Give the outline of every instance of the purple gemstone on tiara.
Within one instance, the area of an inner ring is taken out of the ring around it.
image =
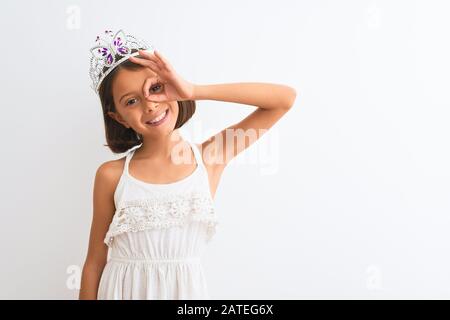
[[[110,54],[108,54],[107,59],[108,64],[111,64],[113,59],[112,55]]]
[[[128,53],[128,49],[124,47],[119,47],[118,50],[120,53],[124,54]]]

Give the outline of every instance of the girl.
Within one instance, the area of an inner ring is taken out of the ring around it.
[[[296,91],[289,86],[263,83],[244,83],[201,85],[191,83],[182,78],[167,59],[159,52],[120,30],[113,37],[111,31],[104,31],[110,38],[91,50],[95,58],[91,61],[103,61],[100,68],[91,66],[91,75],[103,109],[107,146],[115,153],[127,152],[126,157],[103,163],[96,171],[93,194],[93,215],[88,250],[82,273],[79,299],[210,299],[200,259],[205,246],[214,234],[217,223],[213,202],[221,175],[229,161],[249,146],[289,111],[296,97]],[[183,140],[178,129],[191,118],[195,111],[197,100],[217,100],[257,106],[256,110],[239,122],[221,131],[199,144]],[[244,139],[249,131],[251,139]]]

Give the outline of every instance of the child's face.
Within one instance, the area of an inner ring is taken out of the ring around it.
[[[144,83],[147,78],[158,76],[153,71],[148,68],[141,68],[136,71],[132,71],[124,69],[119,70],[112,84],[113,99],[116,107],[116,113],[109,112],[110,116],[127,128],[131,127],[137,132],[144,136],[152,136],[170,133],[175,126],[178,115],[178,106],[177,101],[153,102],[146,99],[143,90]],[[145,123],[163,114],[166,109],[168,113],[164,121],[157,126]],[[150,89],[150,92],[155,94],[162,93],[164,89],[161,85],[154,83]]]

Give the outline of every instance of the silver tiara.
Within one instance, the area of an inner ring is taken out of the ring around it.
[[[128,59],[129,57],[139,55],[138,51],[131,53],[132,49],[140,50],[139,49],[154,51],[154,47],[131,35],[125,34],[123,30],[118,30],[115,36],[111,30],[105,30],[106,37],[102,38],[98,35],[96,39],[97,45],[90,49],[91,54],[92,54],[90,62],[90,69],[89,73],[92,80],[91,88],[95,91],[98,96],[99,92],[99,88],[104,78],[122,62]],[[117,55],[121,58],[116,61],[116,55]],[[107,67],[105,71],[103,69]]]

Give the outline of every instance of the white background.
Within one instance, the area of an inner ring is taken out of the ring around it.
[[[193,83],[268,82],[291,85],[299,93],[294,107],[260,140],[233,161],[225,171],[216,194],[216,209],[222,223],[203,260],[212,299],[413,298],[450,298],[450,204],[449,195],[450,79],[449,2],[443,0],[321,1],[204,1],[1,1],[1,88],[2,134],[1,191],[2,197],[0,299],[77,299],[79,278],[86,254],[92,213],[92,190],[95,171],[103,162],[121,157],[102,145],[106,143],[100,102],[89,86],[89,51],[102,31],[123,29],[150,42],[163,53],[182,76]],[[197,143],[249,114],[256,107],[213,101],[198,101],[196,114],[181,131]]]

